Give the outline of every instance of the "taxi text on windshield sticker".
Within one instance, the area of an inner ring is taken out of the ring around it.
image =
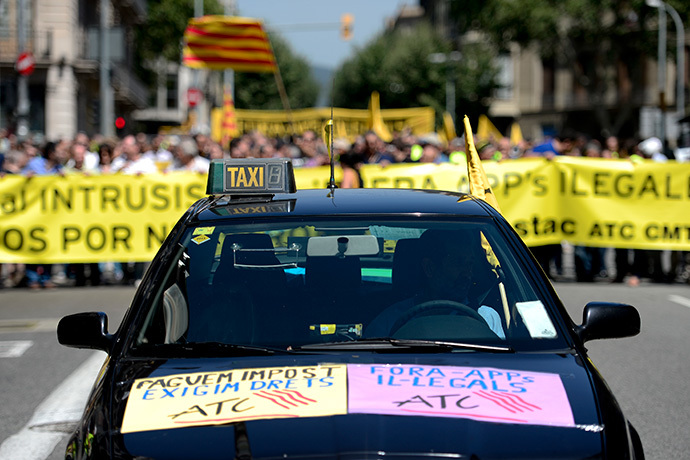
[[[343,414],[347,413],[346,365],[319,365],[315,366],[240,369],[217,372],[208,372],[151,377],[134,381],[127,402],[121,431],[124,433],[192,426],[212,425],[260,419],[312,417]]]
[[[558,374],[479,367],[355,364],[323,364],[315,366],[239,369],[217,372],[178,374],[134,380],[127,402],[122,428],[123,433],[185,427],[224,424],[240,421],[266,419],[330,416],[350,413],[461,418],[500,423],[575,427],[574,418],[563,384]]]
[[[502,369],[442,366],[404,365],[348,365],[348,413],[358,413],[468,418],[482,421],[571,427],[575,426],[571,408],[559,374],[518,371]]]

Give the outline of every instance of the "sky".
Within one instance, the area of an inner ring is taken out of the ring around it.
[[[415,0],[235,0],[236,14],[240,16],[262,19],[267,27],[275,29],[291,45],[293,52],[304,57],[313,66],[325,67],[334,70],[345,60],[353,54],[355,49],[360,48],[385,29],[386,20],[395,15],[401,6],[417,4]],[[352,40],[345,41],[340,38],[340,27],[341,15],[348,13],[354,16]]]

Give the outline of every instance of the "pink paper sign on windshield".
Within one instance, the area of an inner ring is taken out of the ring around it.
[[[356,413],[466,418],[494,422],[571,427],[575,426],[571,407],[561,380],[558,374],[489,368],[416,365],[357,365],[349,364],[347,368],[348,380],[348,413]]]

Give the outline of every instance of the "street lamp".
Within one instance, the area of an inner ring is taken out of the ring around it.
[[[449,112],[454,122],[456,117],[455,112],[455,79],[453,69],[449,62],[459,62],[462,58],[462,54],[458,51],[453,51],[449,53],[433,53],[428,56],[428,61],[432,63],[439,64],[449,63],[446,67],[446,111]]]
[[[665,137],[665,126],[664,113],[665,109],[664,92],[666,73],[665,59],[666,51],[666,11],[670,14],[675,24],[677,39],[677,49],[676,68],[677,74],[676,105],[676,109],[679,116],[683,116],[685,111],[684,90],[685,71],[684,56],[685,33],[683,23],[677,11],[670,5],[661,0],[646,0],[647,6],[653,7],[659,9],[659,33],[658,56],[658,83],[660,94],[660,105],[662,113],[661,129],[662,141]]]

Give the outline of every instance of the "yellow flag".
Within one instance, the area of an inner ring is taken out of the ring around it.
[[[221,128],[221,144],[224,149],[229,149],[229,145],[231,140],[239,135],[233,97],[231,88],[227,85],[224,89],[223,104],[223,114]]]
[[[380,108],[380,97],[378,91],[373,91],[371,95],[369,106],[368,128],[375,132],[383,141],[390,142],[393,137],[384,122],[383,119]]]
[[[446,138],[448,142],[452,141],[453,139],[457,137],[455,126],[452,116],[449,112],[445,111],[443,115],[443,123],[444,133]]]
[[[497,141],[503,137],[503,135],[494,125],[486,115],[480,115],[479,117],[477,131],[477,136],[479,140],[489,140],[492,138]]]
[[[470,188],[470,194],[487,202],[500,213],[500,208],[496,199],[492,191],[481,161],[475,147],[471,125],[468,117],[466,115],[464,119],[466,152],[467,158],[468,175]],[[498,286],[505,318],[506,327],[510,328],[511,314],[504,285],[500,275],[501,271],[500,263],[487,239],[482,232],[481,237],[481,244],[485,252],[487,260],[492,267],[499,281]]]
[[[487,202],[500,212],[500,208],[496,199],[492,191],[481,161],[474,144],[473,134],[469,118],[465,115],[464,119],[465,133],[465,143],[467,160],[468,174],[470,190],[470,194]]]
[[[523,137],[521,129],[518,123],[514,122],[511,126],[510,135],[510,140],[512,145],[518,145],[523,139]]]

